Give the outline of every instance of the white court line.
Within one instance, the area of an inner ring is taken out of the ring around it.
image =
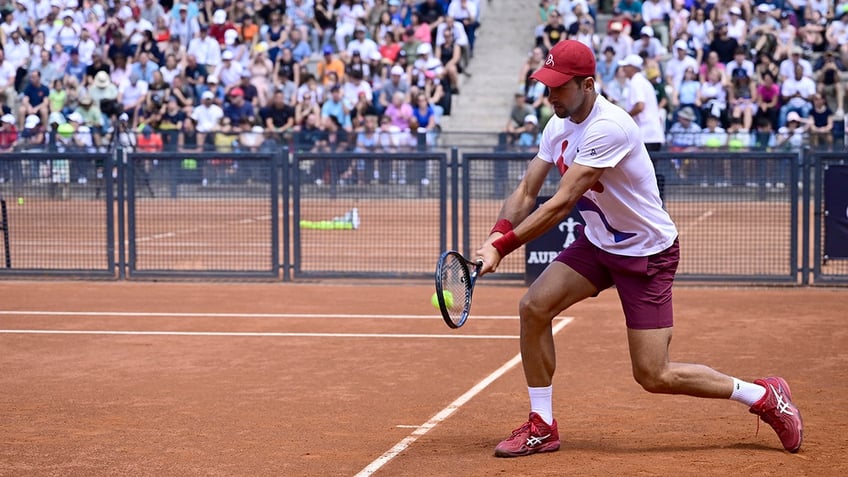
[[[507,372],[521,361],[521,357],[519,353],[495,371],[435,415],[428,421],[402,440],[355,475],[355,477],[367,477],[372,475],[384,465],[390,461],[406,449],[419,438],[434,428],[489,385]],[[553,327],[553,335],[557,333],[574,320],[569,317],[563,319]]]
[[[343,338],[379,338],[422,339],[496,339],[507,340],[518,339],[519,335],[468,335],[446,334],[390,334],[368,333],[299,333],[277,332],[191,332],[169,331],[125,331],[103,330],[38,330],[24,329],[18,330],[13,329],[9,330],[0,330],[0,335],[5,334],[61,335],[111,335],[134,336],[188,336],[221,337],[320,337]]]
[[[86,317],[177,317],[192,318],[266,318],[289,319],[315,319],[319,318],[350,319],[442,319],[438,314],[426,315],[413,315],[393,314],[379,315],[357,314],[321,314],[312,313],[308,314],[288,313],[207,313],[187,312],[183,313],[177,312],[133,312],[111,311],[60,311],[38,310],[0,310],[0,315],[15,316],[63,316]],[[473,315],[472,320],[517,320],[518,316],[510,315]]]

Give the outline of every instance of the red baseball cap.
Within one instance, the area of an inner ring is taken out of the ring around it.
[[[231,96],[244,96],[244,91],[240,88],[236,87],[231,90],[230,93]]]
[[[533,73],[531,77],[552,88],[561,86],[573,78],[582,76],[591,77],[595,76],[596,63],[594,54],[590,48],[577,40],[561,40],[550,51],[542,68]]]

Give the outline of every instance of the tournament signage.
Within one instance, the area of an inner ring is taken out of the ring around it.
[[[837,165],[839,166],[829,166],[824,172],[824,206],[825,210],[824,253],[826,259],[848,259],[848,166]]]
[[[560,223],[541,236],[525,245],[525,281],[527,285],[531,284],[558,255],[564,249],[576,240],[579,236],[578,225],[583,225],[584,221],[575,207],[570,214]],[[536,208],[550,198],[548,197],[537,197]]]

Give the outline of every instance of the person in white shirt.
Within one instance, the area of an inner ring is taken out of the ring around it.
[[[661,44],[660,40],[655,37],[655,33],[652,27],[648,26],[643,26],[640,31],[640,39],[634,42],[631,49],[632,54],[640,55],[644,52],[647,58],[659,61],[664,60],[668,52],[666,48]]]
[[[646,26],[651,26],[654,30],[659,38],[662,46],[666,48],[669,44],[669,30],[666,21],[666,17],[671,13],[671,4],[669,0],[645,0],[642,5],[642,18]]]
[[[202,25],[198,36],[190,40],[187,53],[195,56],[197,63],[205,66],[207,70],[214,70],[221,61],[221,48],[219,42],[208,35],[208,26]]]
[[[436,27],[435,44],[438,47],[444,44],[444,31],[450,27],[451,30],[454,35],[455,42],[461,47],[471,53],[471,48],[470,39],[462,23],[448,15],[449,16],[445,16],[445,20]]]
[[[816,86],[814,81],[810,78],[803,75],[803,68],[800,64],[795,66],[795,73],[793,77],[785,79],[781,87],[780,93],[782,106],[779,113],[778,128],[785,126],[787,121],[787,115],[791,112],[796,112],[803,118],[807,118],[813,106],[812,99],[816,92]]]
[[[130,74],[127,80],[121,82],[118,86],[118,101],[123,106],[123,110],[130,116],[130,124],[134,127],[137,123],[139,111],[144,102],[148,89],[148,84],[140,79],[140,75],[134,72]]]
[[[361,57],[364,59],[370,58],[373,52],[379,52],[379,47],[374,41],[366,37],[367,29],[363,26],[357,26],[354,33],[354,37],[348,44],[346,50],[348,54],[352,55],[354,51],[359,51]]]
[[[221,127],[221,122],[224,115],[222,108],[213,102],[215,95],[210,91],[205,91],[201,96],[201,104],[194,108],[190,117],[195,121],[198,134],[198,144],[202,145],[206,143],[206,134],[213,133]]]
[[[531,75],[550,88],[549,101],[555,113],[544,128],[537,155],[530,161],[519,184],[504,202],[489,236],[471,258],[482,263],[478,276],[494,273],[505,256],[560,224],[576,208],[585,222],[579,237],[558,255],[528,289],[519,304],[521,358],[530,402],[529,419],[495,447],[495,457],[515,457],[559,450],[560,440],[552,404],[552,382],[556,367],[553,319],[576,304],[615,285],[624,312],[633,377],[648,392],[733,400],[743,404],[773,426],[786,450],[798,452],[803,438],[802,420],[784,378],[770,377],[748,382],[721,373],[704,365],[672,362],[668,353],[673,331],[673,282],[680,258],[678,230],[662,204],[651,160],[642,140],[640,128],[627,113],[598,95],[595,83],[595,55],[588,47],[574,40],[562,40],[552,48],[543,67]],[[562,176],[553,195],[534,209],[551,169],[556,168]]]
[[[665,76],[666,84],[670,85],[675,91],[679,91],[680,85],[684,77],[685,72],[689,67],[698,72],[699,66],[696,59],[688,55],[688,47],[685,41],[681,40],[677,40],[673,46],[674,51],[672,57],[666,62],[665,69]]]
[[[619,68],[623,68],[624,74],[629,78],[629,93],[623,108],[629,113],[639,127],[646,147],[651,151],[659,150],[665,140],[664,125],[660,123],[660,117],[658,104],[654,87],[647,79],[642,72],[643,60],[640,56],[631,54],[618,64]]]
[[[447,16],[456,20],[464,26],[463,33],[467,37],[469,53],[473,57],[473,51],[476,38],[476,30],[480,25],[478,21],[478,9],[476,4],[470,0],[452,0],[448,6],[447,12]],[[461,39],[459,35],[455,33],[455,39],[460,46],[464,46],[460,41]],[[442,35],[437,32],[437,44]],[[441,23],[437,29],[442,27]]]
[[[241,73],[245,70],[240,62],[234,60],[234,54],[230,51],[223,51],[221,58],[221,62],[215,70],[214,73],[219,79],[222,85],[228,90],[236,84],[240,82]]]
[[[729,9],[729,17],[727,23],[728,33],[728,37],[736,39],[739,44],[742,45],[746,43],[748,28],[747,22],[743,19],[741,9],[735,5]]]
[[[803,49],[799,46],[795,46],[792,50],[790,57],[780,62],[779,67],[779,79],[781,82],[794,77],[795,75],[795,66],[799,65],[803,68],[802,72],[804,76],[812,78],[814,75],[812,65],[807,59],[803,58]]]
[[[176,36],[179,40],[183,47],[188,48],[191,40],[200,30],[200,25],[196,18],[188,18],[188,6],[184,4],[181,4],[177,7],[178,11],[178,18],[172,21],[169,28],[171,36]]]
[[[93,57],[97,49],[97,43],[91,38],[91,34],[89,30],[84,27],[81,31],[80,38],[77,48],[81,62],[86,65],[91,65],[93,62]]]
[[[19,31],[12,31],[6,43],[3,48],[6,60],[10,62],[16,69],[27,69],[30,58],[30,45],[21,36]]]
[[[608,29],[608,34],[604,36],[599,47],[600,51],[604,51],[608,47],[612,47],[615,53],[614,58],[618,61],[622,60],[631,53],[633,41],[629,36],[622,33],[623,25],[619,22],[614,21],[609,24]]]

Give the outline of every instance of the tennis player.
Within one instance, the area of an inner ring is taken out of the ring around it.
[[[549,98],[555,114],[543,131],[539,151],[515,191],[505,201],[493,230],[476,255],[484,261],[481,274],[495,271],[503,257],[561,222],[576,206],[587,224],[582,234],[549,265],[520,301],[520,347],[530,400],[529,420],[496,446],[495,456],[512,457],[557,450],[561,444],[552,409],[552,380],[556,365],[552,325],[553,318],[574,304],[615,285],[624,310],[633,374],[637,382],[648,392],[734,400],[750,407],[750,411],[772,426],[786,450],[796,453],[802,444],[802,419],[784,378],[768,377],[749,382],[725,375],[706,366],[671,362],[668,351],[673,329],[672,287],[679,260],[678,231],[660,201],[654,169],[638,128],[630,115],[595,92],[595,59],[591,50],[578,41],[566,40],[554,45],[543,67],[531,76],[551,88]],[[557,192],[534,211],[535,200],[551,167],[557,167],[562,175]]]

